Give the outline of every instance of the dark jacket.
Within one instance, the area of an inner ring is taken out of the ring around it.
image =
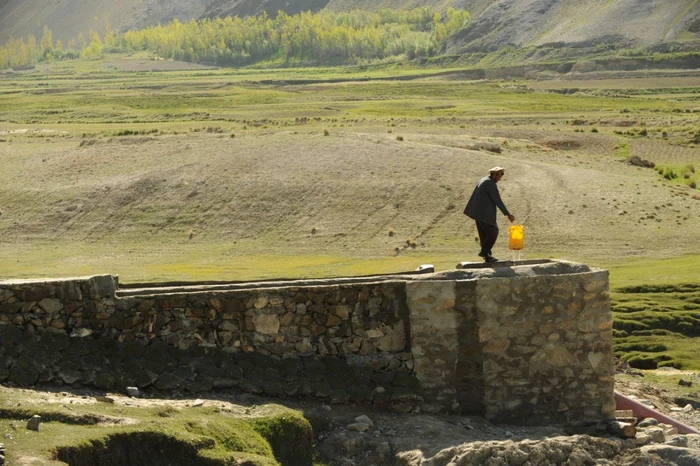
[[[487,176],[479,180],[464,210],[464,214],[475,220],[481,221],[491,225],[497,226],[496,217],[496,207],[498,207],[505,216],[509,215],[509,212],[501,199],[499,191],[496,182]]]

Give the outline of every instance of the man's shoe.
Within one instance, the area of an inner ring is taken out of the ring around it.
[[[486,257],[485,258],[485,262],[489,263],[498,262],[498,259],[492,256],[488,256]]]
[[[480,257],[485,258],[489,256],[488,254],[483,252],[479,252],[478,255]]]

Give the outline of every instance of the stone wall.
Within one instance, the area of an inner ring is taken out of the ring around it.
[[[280,397],[313,396],[335,403],[371,403],[399,411],[448,411],[479,414],[493,420],[520,423],[595,421],[613,416],[612,326],[606,272],[571,263],[542,261],[534,264],[503,264],[496,268],[473,268],[432,274],[384,276],[349,279],[251,283],[210,286],[145,286],[141,289],[120,289],[116,278],[108,275],[69,280],[0,282],[0,382],[28,385],[44,383],[93,386],[103,390],[117,390],[133,384],[147,390],[199,391],[229,389]]]
[[[476,297],[479,327],[478,332],[483,361],[484,404],[486,417],[505,422],[517,421],[537,424],[541,417],[551,417],[556,411],[556,417],[567,422],[589,419],[603,418],[615,412],[614,400],[609,396],[613,389],[612,322],[608,292],[608,272],[597,272],[581,275],[491,279],[478,282]]]

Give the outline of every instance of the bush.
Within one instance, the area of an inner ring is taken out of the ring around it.
[[[312,449],[314,441],[312,428],[310,424],[304,417],[297,413],[285,413],[269,418],[263,418],[252,422],[253,428],[271,445],[275,458],[282,464],[286,464],[303,466],[312,464]]]
[[[641,369],[656,369],[658,365],[656,361],[652,358],[647,356],[638,355],[636,356],[630,357],[627,361],[630,366],[634,368]]]
[[[665,179],[670,180],[677,178],[677,175],[673,169],[674,168],[669,167],[665,167],[662,174]]]

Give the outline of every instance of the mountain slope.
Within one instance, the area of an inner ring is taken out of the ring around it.
[[[700,30],[700,2],[696,0],[678,0],[671,2],[660,0],[594,0],[583,2],[576,0],[379,0],[375,1],[361,0],[266,0],[259,2],[252,0],[212,0],[207,8],[206,17],[234,15],[244,16],[266,12],[273,16],[279,9],[291,14],[306,10],[317,11],[324,8],[335,11],[345,11],[353,9],[379,10],[384,9],[405,9],[419,7],[430,7],[440,11],[450,7],[469,10],[472,15],[472,22],[452,39],[448,48],[449,53],[478,52],[490,52],[510,44],[517,46],[537,46],[554,43],[579,44],[609,43],[619,47],[641,47],[670,42],[698,39]]]
[[[328,5],[329,0],[220,0],[214,0],[209,3],[203,16],[209,18],[235,16],[246,17],[266,13],[272,17],[276,16],[277,12],[281,10],[291,15],[297,14],[303,11],[309,11],[316,12],[322,9]]]
[[[520,46],[537,46],[552,43],[577,43],[613,41],[618,45],[647,46],[667,42],[697,38],[700,21],[700,3],[696,0],[679,0],[672,2],[657,0],[595,0],[584,2],[572,0],[498,0],[493,2],[478,15],[473,17],[473,21],[452,39],[453,52],[476,51],[493,51],[509,44]]]
[[[173,19],[188,20],[198,17],[203,14],[208,0],[122,0],[115,2],[100,0],[51,0],[47,1],[27,0],[0,0],[0,43],[4,43],[9,37],[24,38],[33,33],[39,39],[42,34],[43,26],[47,25],[53,32],[54,40],[61,39],[65,44],[69,40],[75,38],[81,33],[87,38],[89,30],[94,29],[104,33],[105,22],[109,22],[113,28],[122,30],[135,29],[169,21]]]
[[[125,0],[118,2],[99,0],[51,0],[47,4],[36,0],[0,0],[0,44],[10,37],[26,37],[29,33],[40,37],[43,25],[47,25],[54,31],[54,38],[66,41],[82,32],[85,36],[90,28],[103,31],[107,19],[114,28],[121,30],[133,29],[169,21],[175,18],[185,21],[198,17],[247,16],[266,13],[273,17],[279,9],[293,15],[303,11],[366,9],[370,10],[430,7],[440,11],[452,7],[469,10],[473,21],[448,43],[448,53],[490,52],[509,44],[517,46],[536,46],[555,43],[594,45],[602,42],[616,46],[642,47],[665,43],[700,39],[700,0],[591,0],[584,2],[576,0],[286,0]]]

